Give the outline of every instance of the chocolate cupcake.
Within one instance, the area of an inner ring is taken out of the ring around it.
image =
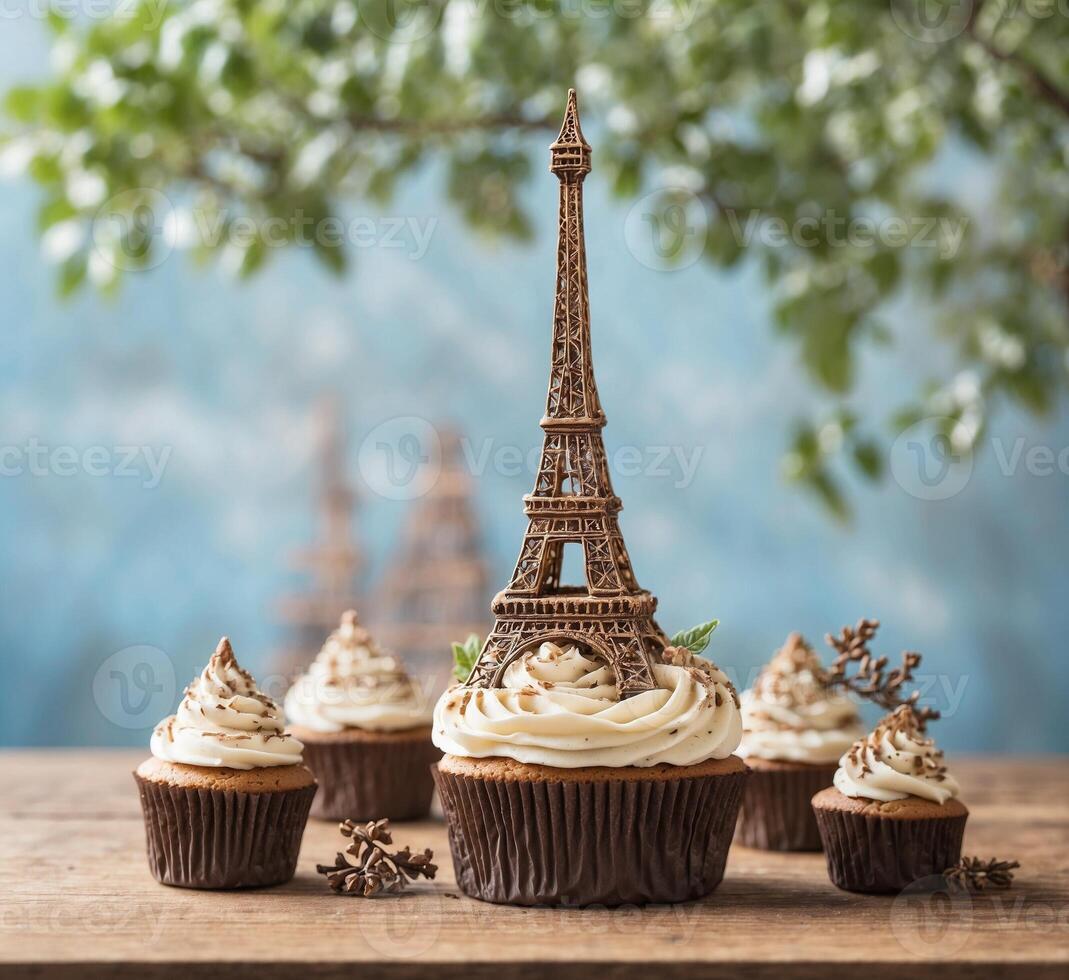
[[[505,671],[501,688],[450,688],[435,708],[434,743],[447,753],[435,770],[459,886],[469,895],[486,901],[524,905],[614,905],[681,901],[705,896],[721,882],[746,776],[746,766],[732,754],[742,734],[738,700],[731,683],[715,665],[680,648],[668,648],[653,669],[656,688],[621,699],[612,669],[574,645],[564,649],[548,641],[515,660]]]
[[[872,733],[855,743],[842,758],[834,775],[834,786],[818,792],[811,801],[833,883],[844,890],[875,893],[897,892],[920,879],[939,874],[959,861],[968,809],[957,799],[960,788],[943,763],[943,755],[927,735],[912,706],[906,703],[884,718]]]
[[[434,789],[429,767],[441,756],[431,742],[431,705],[396,657],[380,649],[352,610],[344,613],[339,628],[331,634],[306,673],[297,679],[284,700],[291,731],[303,741],[305,762],[315,774],[320,786],[312,807],[312,816],[329,820],[416,819],[428,814]]]
[[[760,674],[753,687],[742,694],[743,737],[738,751],[753,773],[747,782],[736,840],[745,846],[782,851],[820,851],[821,841],[811,805],[812,795],[831,784],[839,758],[864,731],[854,702],[828,689],[821,661],[800,635],[793,632]]]
[[[156,726],[151,741],[152,756],[135,771],[145,823],[149,864],[153,875],[164,884],[190,888],[221,889],[283,884],[294,876],[303,831],[315,791],[315,778],[302,764],[302,743],[284,731],[280,706],[259,691],[253,678],[237,664],[229,641],[224,637],[203,672],[186,690],[177,712]]]

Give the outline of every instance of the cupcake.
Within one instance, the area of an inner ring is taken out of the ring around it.
[[[943,755],[926,733],[911,704],[904,704],[883,719],[872,733],[856,742],[842,758],[834,775],[834,785],[819,792],[811,800],[833,883],[844,890],[875,893],[899,891],[919,879],[939,874],[958,863],[968,810],[957,798],[961,788],[943,764]]]
[[[735,755],[742,727],[737,695],[727,677],[713,664],[681,648],[668,648],[653,669],[656,688],[621,699],[613,671],[600,659],[577,647],[545,642],[510,663],[498,688],[451,687],[438,701],[434,715],[434,743],[446,753],[436,769],[436,779],[447,824],[458,884],[467,894],[486,901],[524,905],[605,905],[681,901],[705,896],[721,882],[746,775],[746,765]]]
[[[202,674],[187,688],[176,714],[160,722],[151,737],[151,756],[135,772],[145,822],[149,865],[154,876],[164,884],[194,888],[217,889],[283,884],[294,876],[302,836],[315,790],[314,775],[302,765],[302,743],[284,731],[282,711],[276,703],[259,691],[253,678],[237,664],[229,640],[223,637]]]
[[[304,744],[305,759],[320,785],[312,809],[312,816],[328,820],[415,819],[428,814],[434,787],[429,766],[440,757],[431,740],[431,706],[396,657],[378,648],[368,631],[362,627],[354,610],[344,613],[339,628],[331,634],[306,673],[300,676],[285,696],[285,711],[292,731]]]
[[[855,704],[848,698],[829,690],[820,660],[799,634],[793,633],[762,671],[753,687],[742,694],[743,737],[738,751],[753,773],[746,786],[736,840],[747,846],[780,851],[816,851],[822,846],[811,804],[813,794],[831,784],[839,758],[864,732]]]

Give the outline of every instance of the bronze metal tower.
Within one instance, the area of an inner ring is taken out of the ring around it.
[[[541,460],[533,492],[523,497],[529,523],[510,584],[495,597],[491,609],[497,619],[468,682],[469,686],[499,687],[506,667],[525,652],[547,640],[562,644],[575,643],[605,660],[614,670],[621,698],[654,688],[652,664],[668,641],[655,620],[656,599],[637,584],[617,520],[622,504],[613,491],[602,434],[606,420],[597,393],[592,364],[587,276],[583,223],[582,182],[591,168],[591,151],[580,128],[575,91],[570,89],[563,126],[551,149],[550,170],[559,178],[559,220],[551,367]],[[565,547],[570,544],[581,548],[586,582],[580,586],[562,586],[561,577]]]

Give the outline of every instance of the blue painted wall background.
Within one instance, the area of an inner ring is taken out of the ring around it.
[[[533,248],[481,244],[442,204],[438,182],[432,172],[404,192],[388,214],[438,219],[429,251],[417,262],[390,248],[359,249],[351,276],[335,281],[302,252],[282,253],[266,273],[244,286],[174,256],[152,273],[132,276],[113,304],[87,294],[66,305],[54,299],[54,274],[41,260],[34,230],[35,190],[25,181],[0,185],[0,382],[0,444],[172,446],[162,481],[150,490],[132,478],[22,474],[0,478],[0,652],[4,661],[0,745],[144,744],[158,713],[128,726],[114,724],[93,698],[94,676],[113,653],[141,643],[159,647],[173,663],[179,688],[200,668],[221,632],[229,632],[244,663],[259,671],[283,636],[269,613],[272,600],[291,581],[285,554],[312,534],[310,412],[323,390],[341,390],[355,446],[377,425],[401,414],[459,421],[474,445],[537,446],[546,383],[553,269],[555,185],[548,173],[536,180],[528,197],[541,213]],[[981,454],[966,489],[948,501],[920,502],[890,479],[877,489],[858,487],[854,526],[841,529],[778,475],[789,419],[820,402],[800,372],[793,349],[772,336],[767,289],[750,268],[724,275],[699,265],[668,274],[637,263],[623,240],[628,207],[610,199],[594,174],[587,191],[587,229],[598,380],[609,421],[607,447],[674,445],[703,452],[693,483],[679,489],[677,476],[615,477],[625,503],[623,525],[639,579],[661,598],[661,621],[670,631],[715,614],[723,623],[709,652],[743,682],[792,628],[815,638],[863,614],[884,620],[882,649],[921,649],[946,716],[937,733],[951,750],[1032,751],[1069,750],[1064,706],[1069,700],[1067,571],[1069,476],[1003,475],[993,451]],[[901,309],[898,346],[863,364],[864,391],[875,418],[898,406],[938,354],[924,341],[921,312]],[[489,471],[476,481],[495,589],[510,571],[524,525],[519,499],[532,477]],[[42,73],[48,51],[39,22],[8,21],[0,38],[0,82],[4,86]],[[380,567],[405,506],[363,488],[362,529],[376,567]],[[1003,410],[990,436],[1060,449],[1069,444],[1069,419],[1041,422]]]

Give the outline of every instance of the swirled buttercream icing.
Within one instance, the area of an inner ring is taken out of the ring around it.
[[[762,671],[752,688],[744,692],[741,699],[744,730],[739,752],[742,757],[816,764],[833,763],[864,733],[856,706],[849,698],[828,690],[820,660],[800,635],[791,635]]]
[[[941,804],[959,795],[960,788],[943,763],[943,753],[937,749],[933,740],[925,735],[916,715],[910,705],[903,705],[881,720],[873,732],[858,740],[840,760],[832,783],[845,796],[885,802],[914,796]]]
[[[340,626],[330,636],[308,670],[295,681],[285,697],[285,712],[290,722],[318,732],[333,733],[353,728],[375,731],[395,731],[429,725],[431,721],[431,708],[422,691],[406,672],[398,659],[378,647],[368,631],[360,624],[356,612],[351,610],[343,615]]]
[[[564,649],[548,642],[522,655],[505,670],[502,688],[450,688],[440,697],[434,711],[433,743],[447,754],[468,757],[505,757],[524,763],[563,768],[592,767],[647,767],[663,763],[683,766],[730,756],[738,744],[742,728],[737,695],[729,680],[717,666],[680,648],[668,648],[653,669],[656,688],[621,700],[613,671],[600,659],[573,646]]]
[[[224,767],[243,770],[297,764],[302,761],[302,743],[284,730],[283,714],[278,704],[259,690],[252,676],[238,665],[228,638],[224,637],[202,673],[187,687],[176,713],[163,720],[154,730],[151,740],[152,755],[165,761],[205,767]]]

